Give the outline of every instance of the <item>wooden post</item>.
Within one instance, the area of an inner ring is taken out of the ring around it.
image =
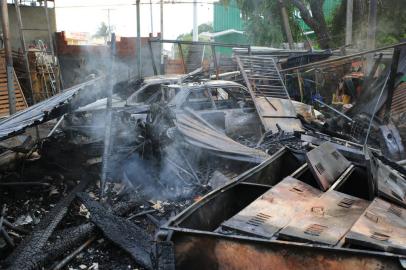
[[[158,75],[158,73],[155,61],[155,57],[153,51],[151,40],[149,38],[148,43],[148,45],[150,53],[152,64],[153,69],[154,73],[154,75]]]
[[[293,50],[294,46],[293,36],[290,28],[288,16],[285,5],[283,0],[279,0],[280,5],[281,9],[282,16],[284,28],[287,38],[289,44],[289,48]]]
[[[367,49],[371,50],[375,48],[376,40],[376,33],[377,13],[377,0],[370,0],[369,7],[368,23],[367,40],[367,45],[366,43]],[[367,56],[366,72],[369,73],[373,65],[373,55],[371,54]]]
[[[184,56],[181,45],[180,43],[177,43],[181,58],[182,62],[182,66],[183,68],[184,74],[187,74],[187,68],[185,63]]]
[[[370,0],[369,8],[368,25],[367,44],[367,48],[370,49],[374,49],[375,47],[376,26],[377,20],[377,0]]]
[[[217,54],[216,56],[215,46],[213,45],[211,45],[211,48],[213,60],[216,72],[216,79],[219,79],[219,72],[217,60]]]
[[[160,0],[160,37],[161,41],[160,46],[160,68],[161,74],[165,74],[164,57],[163,46],[164,32],[164,27],[163,10],[164,12],[163,5],[163,0]]]
[[[353,15],[353,0],[347,0],[346,20],[346,32],[345,45],[349,45],[352,44],[352,33]]]
[[[137,69],[138,79],[141,79],[142,75],[142,71],[141,62],[142,64],[141,57],[142,57],[141,52],[141,39],[140,20],[140,0],[137,0],[136,3],[137,22],[137,42],[136,46],[137,56]]]
[[[16,102],[14,84],[13,62],[12,55],[12,50],[10,42],[9,21],[8,11],[7,0],[1,0],[2,27],[3,33],[3,38],[5,50],[6,69],[7,73],[7,87],[8,93],[9,109],[10,115],[16,113]]]

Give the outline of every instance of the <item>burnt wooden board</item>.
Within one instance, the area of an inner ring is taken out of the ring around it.
[[[368,206],[369,202],[355,197],[332,190],[330,190],[319,197],[306,204],[301,214],[296,216],[279,234],[281,238],[297,240],[305,242],[312,242],[330,245],[337,245]]]
[[[372,179],[371,181],[375,183],[379,195],[386,198],[391,201],[406,207],[406,179],[402,177],[402,175],[388,166],[382,163],[382,162],[372,155],[371,154],[369,168]]]
[[[321,191],[301,181],[291,177],[287,177],[273,187],[233,217],[223,223],[222,226],[229,229],[233,229],[243,233],[268,238],[270,238],[283,227],[288,224],[291,219],[299,212],[303,210],[305,203],[321,195]]]
[[[320,187],[325,192],[339,177],[351,164],[331,143],[327,142],[314,149],[310,151],[306,154],[306,159],[310,169],[317,181]]]
[[[402,208],[376,197],[371,204],[357,221],[346,236],[346,241],[350,243],[365,247],[378,249],[383,251],[406,254],[406,210]]]

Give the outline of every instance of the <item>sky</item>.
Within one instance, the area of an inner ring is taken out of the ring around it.
[[[69,32],[87,32],[94,34],[102,22],[108,23],[108,9],[110,9],[110,24],[114,27],[115,31],[118,36],[136,36],[137,25],[135,0],[56,0],[56,10],[57,30]],[[186,33],[191,31],[193,26],[193,7],[192,0],[164,0],[171,3],[164,4],[164,39],[175,39],[181,34]],[[148,36],[151,31],[151,23],[150,0],[141,0],[141,6],[140,10],[141,18],[141,36]],[[198,0],[198,24],[205,23],[213,21],[213,0]],[[160,9],[159,0],[152,0],[153,33],[155,37],[160,31]]]

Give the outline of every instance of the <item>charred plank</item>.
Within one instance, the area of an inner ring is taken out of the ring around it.
[[[13,252],[7,259],[5,263],[11,264],[10,269],[33,269],[36,265],[33,260],[35,254],[39,253],[43,248],[56,227],[66,214],[70,205],[74,199],[76,194],[84,189],[89,182],[89,178],[85,176],[78,185],[49,212],[34,229],[30,236],[25,239]]]
[[[101,204],[94,200],[86,193],[79,193],[78,197],[83,204],[84,204],[91,214],[91,221],[99,228],[100,228],[104,235],[113,242],[131,255],[138,264],[148,269],[152,269],[151,250],[152,252],[152,239],[150,235],[133,223],[125,219],[109,213]]]

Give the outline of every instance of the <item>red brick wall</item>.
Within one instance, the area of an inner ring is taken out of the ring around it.
[[[56,32],[56,39],[58,51],[58,55],[64,55],[68,54],[75,55],[79,55],[85,51],[91,54],[101,54],[99,55],[107,54],[109,50],[109,47],[104,45],[68,45],[65,36],[65,32]],[[116,48],[117,56],[121,58],[124,57],[134,57],[136,54],[136,37],[121,37],[120,41],[116,42]],[[141,46],[144,47],[148,46],[148,41],[150,37],[141,37]],[[159,38],[159,35],[155,38]]]

